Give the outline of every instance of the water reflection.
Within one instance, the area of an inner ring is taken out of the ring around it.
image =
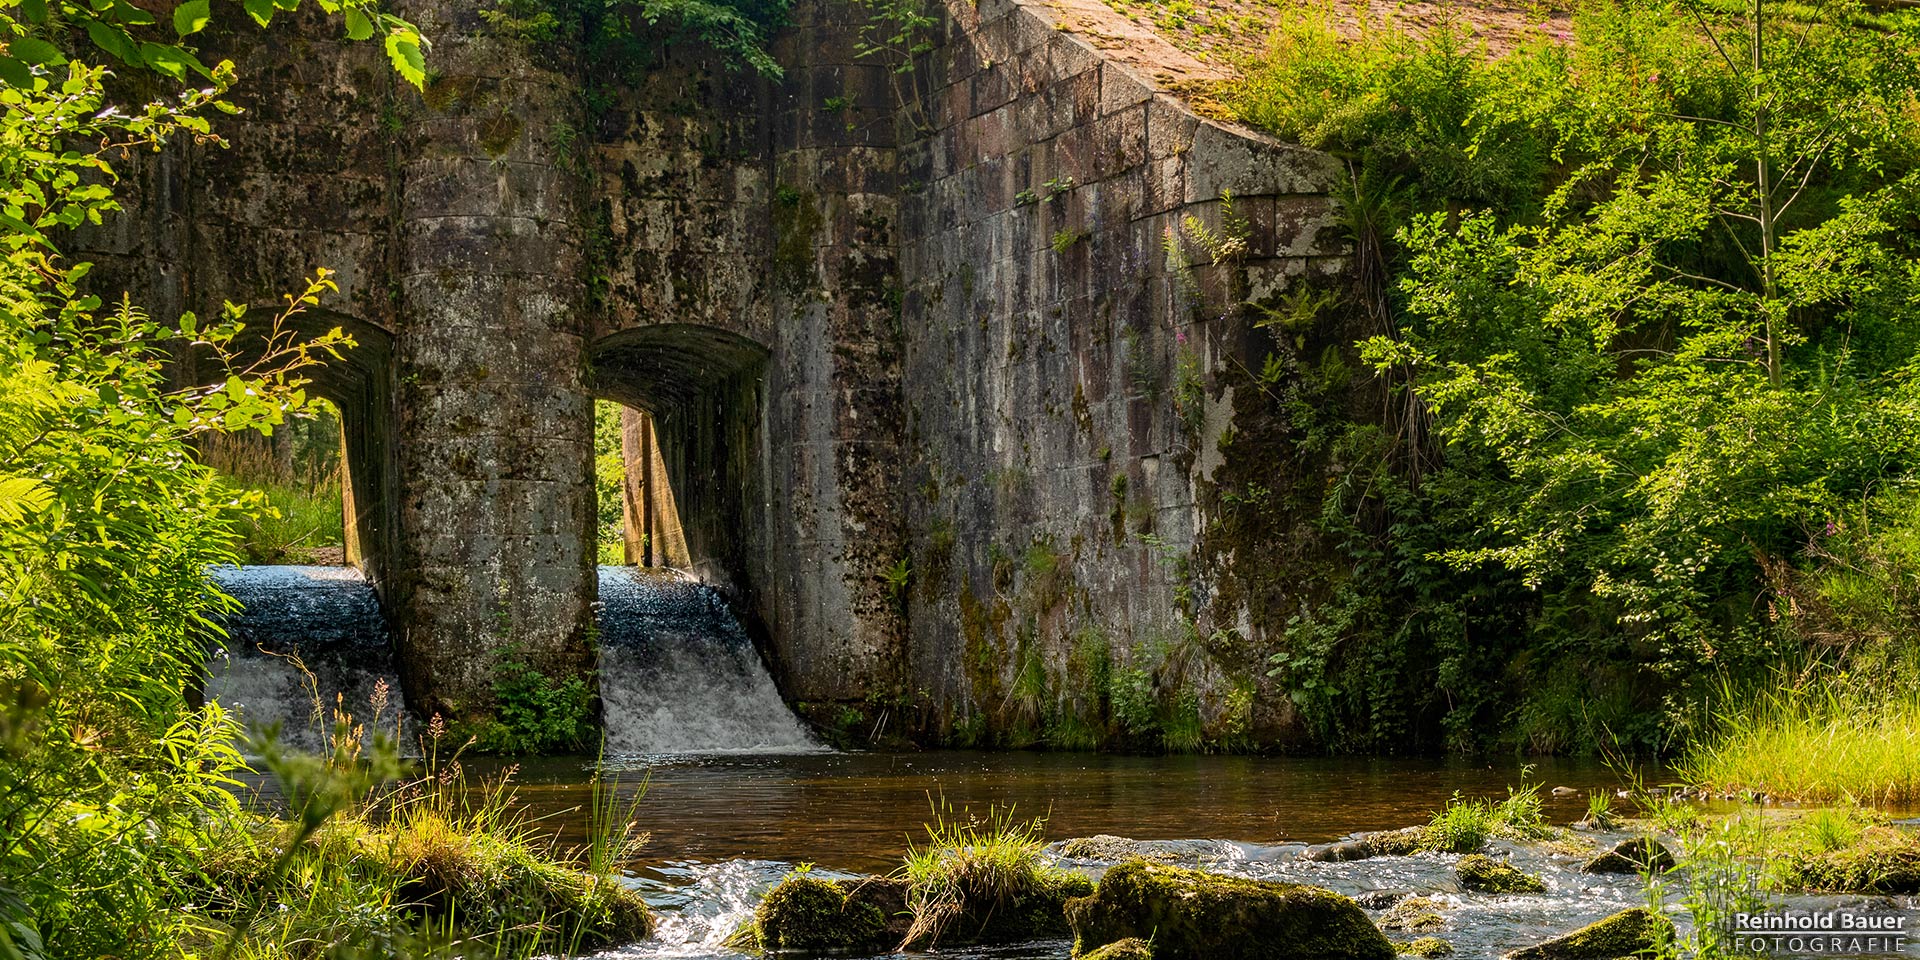
[[[1470,763],[1432,759],[1156,757],[1053,753],[932,752],[911,754],[873,753],[805,756],[664,758],[626,764],[615,774],[624,795],[646,786],[641,825],[653,835],[647,852],[659,862],[731,860],[806,861],[841,870],[883,873],[897,865],[909,839],[920,839],[933,801],[983,813],[990,805],[1015,806],[1021,814],[1046,815],[1049,840],[1109,832],[1140,839],[1221,838],[1256,844],[1326,841],[1358,830],[1394,828],[1423,821],[1457,791],[1468,796],[1501,796],[1522,778],[1519,761]],[[519,797],[569,840],[578,838],[580,820],[562,811],[588,803],[590,770],[578,761],[534,761],[521,767]],[[1615,790],[1617,778],[1599,763],[1560,761],[1538,765],[1533,777],[1548,786],[1574,787],[1571,797],[1544,797],[1549,817],[1562,823],[1580,817],[1589,789]]]

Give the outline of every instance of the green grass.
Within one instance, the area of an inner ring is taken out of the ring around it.
[[[1429,849],[1466,853],[1480,849],[1488,839],[1495,837],[1520,840],[1543,839],[1552,833],[1545,821],[1539,794],[1540,785],[1536,783],[1509,789],[1507,798],[1498,802],[1466,799],[1456,794],[1443,809],[1435,813],[1425,831],[1424,846]]]
[[[1047,903],[1057,907],[1063,888],[1086,881],[1078,875],[1051,866],[1042,858],[1044,818],[1020,819],[1013,808],[991,808],[983,818],[964,811],[957,815],[942,800],[933,805],[934,820],[926,826],[928,838],[924,845],[910,845],[900,875],[910,883],[908,900],[914,919],[904,939],[903,946],[931,947],[966,921],[981,926],[980,931],[958,930],[961,941],[979,934],[982,942],[1001,939],[986,933],[989,923],[1010,932],[1043,933],[1012,929],[1035,924],[1025,913],[1045,912]]]
[[[316,551],[325,548],[341,548],[344,543],[344,510],[340,487],[336,484],[311,489],[274,483],[242,484],[233,482],[254,503],[239,524],[238,548],[245,562],[259,564],[311,562],[317,558]]]
[[[1685,780],[1719,792],[1757,791],[1778,798],[1817,803],[1850,802],[1902,804],[1920,801],[1920,687],[1908,680],[1865,684],[1836,679],[1795,686],[1785,685],[1752,697],[1739,697],[1723,690],[1723,701],[1733,703],[1714,718],[1713,733],[1691,746],[1676,768]]]

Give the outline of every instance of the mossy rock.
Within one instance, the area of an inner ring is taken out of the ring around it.
[[[1507,954],[1507,960],[1616,960],[1635,956],[1651,949],[1662,939],[1672,942],[1674,927],[1670,920],[1646,908],[1633,908],[1610,916],[1566,935]]]
[[[1225,876],[1132,859],[1109,870],[1092,895],[1067,903],[1066,913],[1075,935],[1075,956],[1081,956],[1093,948],[1131,938],[1150,939],[1156,960],[1391,960],[1396,950],[1352,899],[1322,888]]]
[[[1542,880],[1485,855],[1473,854],[1461,858],[1456,867],[1457,876],[1464,889],[1498,894],[1544,892],[1547,888]]]
[[[1873,827],[1866,831],[1858,842],[1840,849],[1816,853],[1806,852],[1786,856],[1776,865],[1775,874],[1779,885],[1788,890],[1822,893],[1860,893],[1890,895],[1920,894],[1920,836],[1884,827]]]
[[[754,926],[757,931],[757,945],[763,950],[803,954],[842,952],[877,952],[887,947],[888,917],[875,904],[851,897],[841,884],[798,873],[790,874],[764,897],[755,910]]]
[[[1404,932],[1418,932],[1443,928],[1446,921],[1438,911],[1445,909],[1445,904],[1431,897],[1411,896],[1398,901],[1379,921],[1380,929]]]
[[[1659,841],[1651,837],[1636,837],[1622,841],[1609,850],[1592,859],[1582,867],[1582,872],[1593,874],[1602,873],[1622,873],[1637,874],[1650,871],[1665,872],[1674,869],[1675,859],[1670,851]]]
[[[1311,849],[1301,854],[1300,859],[1321,862],[1345,862],[1383,856],[1407,856],[1433,849],[1433,838],[1427,827],[1416,826],[1395,830],[1370,833],[1353,840],[1338,842]]]
[[[1454,951],[1450,941],[1435,937],[1420,937],[1406,943],[1396,945],[1401,955],[1409,955],[1432,959],[1451,955]]]
[[[1084,956],[1080,960],[1153,960],[1152,946],[1148,941],[1136,938],[1128,938],[1100,948]]]
[[[1065,937],[1072,934],[1064,912],[1068,901],[1094,893],[1094,881],[1081,874],[1053,868],[1037,871],[1031,884],[992,894],[967,891],[963,885],[959,904],[948,905],[950,915],[902,943],[905,948],[924,949],[931,947],[1006,944]],[[908,895],[917,912],[928,909],[915,893]]]

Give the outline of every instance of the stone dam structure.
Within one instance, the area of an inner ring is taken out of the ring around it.
[[[1284,744],[1302,731],[1266,674],[1278,629],[1327,579],[1309,523],[1337,466],[1301,447],[1287,410],[1319,396],[1300,384],[1351,332],[1273,322],[1289,297],[1346,283],[1349,249],[1334,199],[1350,175],[1337,160],[1205,117],[1169,91],[1218,74],[1092,0],[947,2],[911,63],[860,54],[870,7],[834,0],[802,0],[772,47],[781,77],[739,70],[695,42],[656,43],[656,62],[622,71],[563,41],[537,44],[506,34],[465,0],[394,0],[433,42],[424,92],[395,78],[376,44],[350,44],[320,20],[261,32],[225,7],[202,52],[240,64],[242,114],[220,122],[228,147],[189,143],[125,164],[127,213],[86,239],[95,279],[161,315],[247,303],[263,319],[318,266],[333,269],[340,289],[299,323],[346,330],[358,345],[313,376],[344,417],[350,558],[379,594],[406,700],[417,713],[472,717],[490,709],[495,665],[511,655],[557,676],[593,670],[596,573],[593,402],[612,399],[651,416],[685,536],[685,566],[736,609],[787,701],[819,727],[858,742],[901,738],[930,743],[1095,742],[1125,735],[1111,704],[1122,685],[1169,718],[1257,743]]]

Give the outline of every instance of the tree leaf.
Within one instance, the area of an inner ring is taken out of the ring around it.
[[[174,27],[178,35],[183,37],[196,33],[205,28],[210,19],[210,0],[187,0],[174,10],[173,19]]]
[[[8,44],[9,55],[31,64],[42,65],[55,65],[64,63],[66,58],[54,44],[33,37],[16,37]]]
[[[244,0],[244,8],[260,27],[264,27],[270,24],[276,9],[273,0]]]
[[[345,13],[347,36],[350,40],[363,41],[372,37],[374,33],[374,27],[371,21],[364,12],[356,8],[348,8]]]
[[[29,66],[20,60],[9,57],[0,56],[0,79],[11,86],[24,89],[31,88],[33,80]],[[17,223],[17,219],[7,217]]]
[[[424,89],[425,75],[425,60],[416,36],[402,31],[388,35],[385,46],[394,67],[401,76],[417,88]]]

